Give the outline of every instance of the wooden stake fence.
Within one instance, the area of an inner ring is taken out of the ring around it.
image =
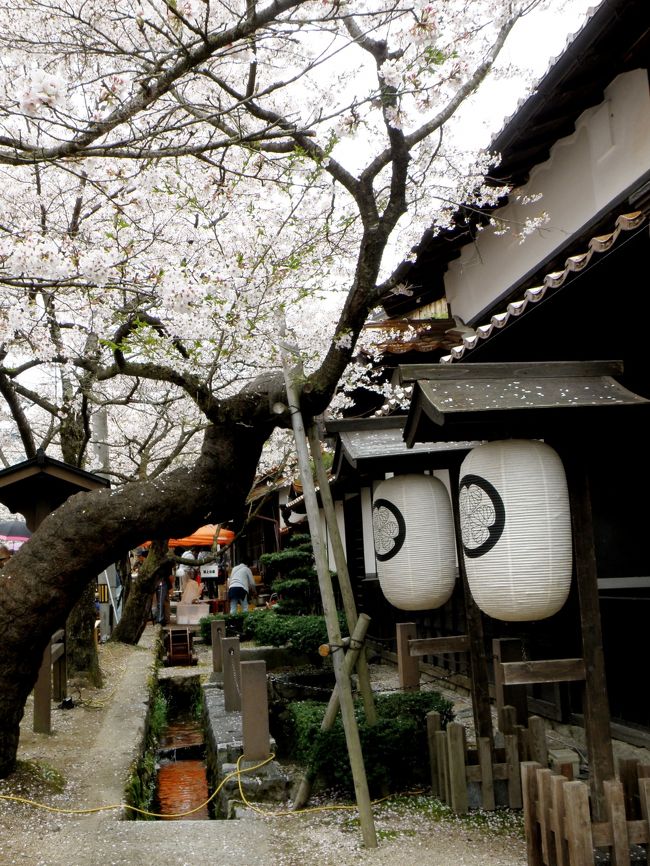
[[[607,849],[611,866],[630,866],[633,846],[646,846],[646,863],[650,844],[650,765],[643,765],[635,760],[624,760],[619,767],[620,779],[604,780],[603,791],[606,820],[594,820],[589,787],[584,781],[573,781],[566,775],[553,774],[551,770],[535,762],[525,762],[522,766],[522,782],[528,866],[590,866],[603,861],[602,854],[596,855],[597,849]]]
[[[542,718],[530,716],[528,728],[515,724],[516,712],[515,707],[505,707],[500,715],[500,728],[504,745],[496,748],[489,737],[478,737],[475,746],[467,745],[464,725],[453,722],[448,724],[446,731],[441,730],[440,713],[432,712],[427,715],[427,725],[432,783],[432,793],[459,814],[467,813],[471,804],[491,812],[501,805],[520,810],[523,804],[520,774],[520,764],[535,755],[545,766],[548,762],[545,728]]]

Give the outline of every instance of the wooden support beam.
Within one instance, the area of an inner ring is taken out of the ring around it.
[[[568,681],[580,681],[585,679],[585,665],[583,659],[558,659],[554,660],[547,660],[512,662],[506,662],[500,664],[504,685],[526,684]]]
[[[416,637],[416,627],[415,623],[397,623],[396,630],[397,651],[398,659],[398,676],[400,688],[405,691],[414,691],[419,689],[420,673],[417,659],[411,656],[409,649],[410,643],[414,641]]]
[[[418,639],[410,639],[408,642],[408,652],[411,657],[419,657],[429,655],[438,655],[447,653],[464,652],[469,650],[469,639],[467,635],[457,635],[432,638]]]
[[[489,737],[493,742],[492,717],[490,699],[487,656],[481,612],[472,598],[467,578],[462,541],[461,519],[456,495],[452,497],[460,578],[462,582],[465,606],[466,632],[469,638],[469,651],[472,687],[472,704],[476,737]],[[459,465],[450,468],[450,483],[452,490],[459,490]]]
[[[570,500],[576,579],[578,591],[583,657],[585,661],[584,714],[585,720],[585,736],[588,755],[592,813],[595,821],[604,820],[606,813],[604,798],[603,781],[615,778],[603,645],[598,592],[594,531],[588,474],[585,456],[585,441],[581,441],[563,450],[562,456],[567,478]],[[597,466],[595,458],[591,464]]]
[[[503,681],[502,663],[518,662],[523,660],[523,647],[520,638],[503,638],[501,639],[493,639],[492,643],[494,663],[495,693],[497,712],[500,718],[502,709],[506,706],[513,707],[516,715],[515,723],[526,724],[528,715],[527,694],[524,684],[506,686]]]

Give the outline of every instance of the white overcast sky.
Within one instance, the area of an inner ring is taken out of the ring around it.
[[[543,76],[552,64],[553,60],[561,55],[573,37],[600,4],[600,0],[564,0],[561,12],[557,10],[534,11],[519,21],[510,35],[495,67],[496,74],[491,74],[472,97],[462,107],[453,124],[455,135],[462,135],[464,141],[471,140],[475,146],[487,146],[490,140],[503,126],[506,119],[514,113],[519,102],[526,98],[530,91],[523,76],[500,76],[499,72],[507,64],[513,64],[535,80]]]

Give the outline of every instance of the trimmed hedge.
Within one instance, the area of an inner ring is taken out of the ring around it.
[[[328,643],[327,630],[324,617],[317,615],[282,615],[273,610],[260,610],[225,616],[226,635],[240,635],[242,640],[252,640],[259,646],[272,646],[281,647],[288,646],[299,652],[310,654],[317,654],[320,645]],[[200,624],[201,636],[204,642],[211,643],[211,622],[216,616],[201,618]],[[342,636],[347,634],[344,618],[340,613],[339,619]]]
[[[433,709],[440,713],[443,729],[453,718],[453,704],[436,692],[420,692],[408,694],[396,693],[375,696],[378,721],[373,727],[366,724],[361,701],[357,700],[355,705],[369,789],[373,795],[404,790],[415,784],[430,784],[426,722],[426,714]],[[283,741],[291,744],[291,758],[307,767],[309,777],[318,779],[325,786],[338,788],[348,793],[354,792],[344,731],[340,717],[331,730],[322,732],[320,727],[325,710],[325,704],[311,700],[289,704],[283,718],[285,729],[282,736]]]

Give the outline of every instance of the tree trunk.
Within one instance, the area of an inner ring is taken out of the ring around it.
[[[4,657],[0,673],[0,779],[11,773],[15,767],[21,720],[27,698],[36,681],[44,649],[52,634],[63,626],[91,577],[148,538],[166,538],[193,530],[199,524],[209,521],[217,523],[229,520],[234,510],[242,508],[252,485],[262,446],[273,426],[268,417],[254,417],[262,402],[256,395],[246,395],[250,405],[248,415],[243,411],[241,424],[230,420],[211,425],[206,431],[201,454],[192,468],[180,468],[157,480],[131,483],[116,491],[104,489],[75,494],[49,515],[0,573],[0,632]]]
[[[138,642],[150,617],[151,611],[152,597],[161,572],[169,570],[169,562],[166,555],[167,547],[167,542],[154,541],[136,579],[132,581],[127,599],[120,622],[115,627],[111,636],[112,640],[134,645]]]
[[[91,684],[95,687],[101,687],[103,682],[100,668],[95,635],[95,622],[97,618],[95,603],[96,579],[90,579],[81,596],[69,615],[66,626],[66,650],[68,675],[85,674]]]

